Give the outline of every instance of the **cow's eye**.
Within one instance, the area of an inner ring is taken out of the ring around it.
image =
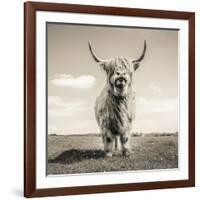
[[[120,73],[118,72],[115,74],[120,75]]]

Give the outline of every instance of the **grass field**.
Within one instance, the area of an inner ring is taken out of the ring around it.
[[[49,135],[48,138],[48,174],[68,174],[81,173],[104,172],[115,171],[138,170],[163,169],[178,168],[178,135],[155,136],[135,137],[131,137],[130,141],[130,145],[132,150],[132,154],[128,157],[123,157],[120,152],[114,152],[113,157],[109,158],[105,157],[103,150],[103,146],[101,137],[94,135],[67,135]]]

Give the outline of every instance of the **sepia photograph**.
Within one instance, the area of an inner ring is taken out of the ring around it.
[[[179,51],[178,47],[179,37],[179,29],[172,29],[152,28],[81,24],[59,23],[47,22],[46,27],[46,65],[47,81],[46,98],[47,103],[46,108],[47,112],[46,175],[80,174],[89,173],[110,173],[115,172],[153,170],[170,170],[179,168],[179,74]]]
[[[195,185],[195,76],[194,13],[186,12],[141,9],[131,8],[51,3],[26,2],[25,7],[25,16],[24,21],[25,29],[24,43],[25,47],[24,58],[24,111],[25,115],[24,140],[24,196],[29,197],[35,197],[115,192],[170,188],[191,187]]]

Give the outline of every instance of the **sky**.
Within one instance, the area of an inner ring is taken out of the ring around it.
[[[96,98],[105,85],[106,79],[106,74],[93,59],[89,51],[88,44],[88,40],[99,57],[106,59],[118,56],[125,56],[131,58],[138,58],[142,52],[145,39],[147,43],[147,48],[145,57],[136,73],[136,116],[132,131],[145,133],[156,132],[174,132],[178,131],[178,116],[179,110],[178,87],[178,30],[167,30],[126,27],[112,27],[48,23],[47,28],[47,62],[48,84],[48,134],[78,134],[99,133],[100,131],[95,120],[94,109],[94,103]]]

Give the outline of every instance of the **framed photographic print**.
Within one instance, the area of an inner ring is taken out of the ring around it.
[[[24,197],[33,197],[126,191],[185,187],[194,186],[195,182],[195,21],[195,14],[191,12],[183,12],[111,7],[33,2],[26,2],[24,10],[24,71],[24,112],[25,117],[24,138]]]

